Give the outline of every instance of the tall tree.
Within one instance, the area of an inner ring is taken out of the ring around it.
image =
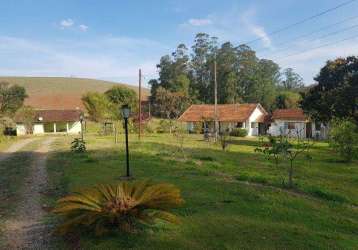
[[[98,122],[102,122],[107,119],[109,119],[113,117],[113,112],[118,112],[119,114],[119,110],[115,110],[111,104],[111,103],[107,97],[107,96],[101,93],[95,92],[88,92],[82,97],[82,101],[89,114],[91,119],[94,121]]]
[[[281,87],[285,90],[297,90],[303,87],[304,87],[303,78],[298,74],[291,68],[286,68],[288,69],[283,70],[282,75],[283,79],[280,83],[280,87]]]
[[[229,42],[225,42],[227,43],[222,44],[221,48],[217,51],[217,71],[218,87],[219,89],[218,93],[219,99],[219,103],[235,103],[240,101],[239,93],[238,88],[238,64],[237,60],[238,54],[237,48],[236,48]]]
[[[217,37],[211,37],[205,33],[198,33],[195,38],[193,47],[192,45],[191,65],[193,81],[191,87],[198,90],[198,98],[201,102],[208,103],[212,103],[214,99],[213,96],[213,63],[215,59],[217,51]]]
[[[27,96],[25,88],[21,86],[15,85],[11,85],[7,82],[0,82],[0,113],[3,115],[8,115],[12,116],[19,108],[23,106],[24,100],[29,96]]]
[[[110,102],[114,105],[116,114],[118,114],[121,112],[117,112],[122,105],[126,104],[130,106],[133,112],[136,112],[138,108],[138,100],[137,93],[133,90],[129,88],[122,86],[115,86],[105,92],[105,94]]]
[[[310,88],[307,93],[302,93],[302,97],[301,106],[305,112],[315,119],[326,123],[335,118],[352,118],[358,123],[358,57],[354,56],[351,56],[346,58],[339,58],[333,61],[328,61],[325,66],[321,69],[319,74],[315,79],[318,84]]]
[[[252,80],[250,85],[246,94],[246,102],[257,102],[262,104],[267,110],[271,110],[273,107],[274,101],[276,94],[276,87],[279,81],[280,75],[280,70],[278,65],[271,60],[261,59],[258,63],[251,80]]]

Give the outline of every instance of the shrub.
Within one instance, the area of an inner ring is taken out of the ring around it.
[[[171,132],[171,129],[173,124],[172,124],[171,120],[163,119],[164,120],[160,120],[158,130],[157,132],[160,133],[167,133]]]
[[[237,128],[233,129],[230,133],[230,136],[239,137],[246,137],[248,134],[247,130],[242,128]]]
[[[358,135],[357,131],[358,129],[357,125],[353,122],[344,118],[343,120],[334,120],[332,123],[332,127],[330,133],[330,147],[334,149],[346,162],[350,162],[354,156],[357,152],[356,148],[358,145]]]
[[[202,123],[203,122],[194,122],[193,124],[193,128],[192,133],[197,134],[201,134],[203,132]]]
[[[73,142],[72,140],[71,147],[71,151],[78,153],[82,153],[86,152],[86,142],[80,138],[75,138]]]
[[[132,232],[136,226],[143,225],[151,225],[156,223],[158,219],[173,223],[179,223],[179,219],[173,214],[168,211],[172,208],[180,205],[184,202],[180,194],[180,190],[171,184],[151,184],[147,181],[130,182],[126,181],[116,185],[102,185],[59,199],[53,212],[64,217],[64,223],[57,228],[58,234],[66,234],[82,228],[86,228],[95,231],[96,235],[101,235],[108,232],[116,230],[127,232]]]

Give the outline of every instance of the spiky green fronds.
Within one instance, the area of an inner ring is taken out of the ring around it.
[[[177,216],[169,212],[169,210],[182,204],[183,200],[181,197],[180,190],[173,185],[169,184],[151,184],[147,181],[142,181],[130,182],[126,181],[116,185],[100,185],[65,197],[58,200],[57,205],[53,212],[63,216],[65,218],[64,223],[56,230],[61,234],[65,234],[78,228],[83,226],[91,228],[99,235],[113,229],[118,229],[126,231],[131,231],[136,224],[154,224],[158,220],[163,220],[172,223],[180,223]]]

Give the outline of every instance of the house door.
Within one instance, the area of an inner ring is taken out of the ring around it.
[[[261,135],[266,135],[267,128],[266,124],[262,123],[259,123],[258,126],[258,134]]]
[[[306,123],[306,138],[312,138],[312,124],[313,123],[310,122]]]

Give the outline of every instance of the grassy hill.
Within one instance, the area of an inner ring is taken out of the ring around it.
[[[0,77],[0,81],[6,81],[12,84],[17,84],[25,88],[29,96],[24,103],[39,109],[72,109],[79,108],[84,109],[81,100],[82,95],[90,91],[104,92],[113,86],[119,85],[126,86],[138,92],[138,87],[126,84],[107,81],[92,79],[58,77]],[[143,98],[146,98],[149,94],[149,89],[143,89]]]

